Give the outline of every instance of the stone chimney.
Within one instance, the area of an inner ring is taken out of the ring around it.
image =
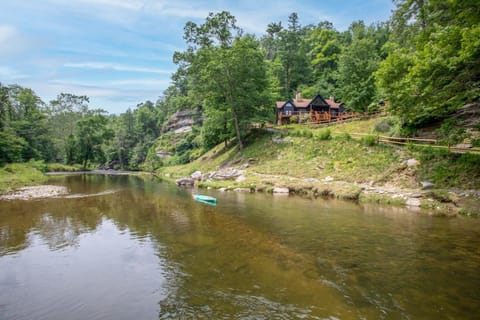
[[[301,92],[296,92],[295,100],[300,101],[302,100],[301,96]]]

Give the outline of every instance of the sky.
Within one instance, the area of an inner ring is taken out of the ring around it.
[[[390,0],[197,0],[1,0],[0,9],[0,82],[4,85],[16,84],[32,89],[46,104],[61,93],[89,96],[91,108],[102,108],[111,113],[119,114],[147,100],[156,101],[170,84],[170,78],[176,67],[172,60],[174,51],[183,51],[186,47],[183,37],[183,27],[188,20],[201,24],[209,12],[228,11],[236,17],[237,23],[245,32],[263,36],[269,23],[281,21],[287,27],[288,16],[293,12],[298,13],[300,25],[315,24],[326,20],[332,22],[336,30],[345,31],[352,21],[363,20],[367,24],[388,20],[394,7]]]

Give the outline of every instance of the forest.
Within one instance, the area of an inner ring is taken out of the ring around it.
[[[271,22],[262,36],[247,34],[237,26],[235,17],[228,12],[211,13],[201,25],[189,21],[184,28],[186,50],[172,55],[178,70],[172,76],[171,84],[155,102],[146,101],[118,115],[90,106],[89,97],[60,92],[53,101],[43,102],[32,89],[15,84],[0,84],[0,164],[33,160],[80,165],[85,168],[102,166],[116,169],[153,170],[163,165],[187,163],[219,143],[234,141],[242,150],[250,123],[274,122],[276,100],[287,100],[300,91],[304,97],[311,97],[318,93],[344,103],[349,110],[363,112],[376,110],[382,100],[388,102],[390,112],[402,124],[398,135],[414,135],[416,130],[434,121],[449,121],[449,115],[465,105],[478,102],[480,95],[480,2],[475,0],[398,0],[389,20],[369,25],[355,20],[346,31],[339,31],[327,20],[314,25],[302,25],[300,14],[291,13],[285,26],[282,22]],[[181,110],[201,110],[201,119],[189,133],[183,134],[169,150],[173,156],[166,162],[155,154],[162,144],[162,136],[168,136],[166,125],[170,116]]]

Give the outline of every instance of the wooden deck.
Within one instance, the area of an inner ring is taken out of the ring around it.
[[[308,112],[298,111],[294,111],[286,113],[279,113],[278,125],[289,124],[295,124],[293,123],[310,125],[315,124],[322,124],[334,122],[342,122],[347,120],[356,119],[361,119],[370,117],[374,114],[364,114],[353,112],[341,112],[336,114],[332,114],[329,112],[324,112],[312,111]]]

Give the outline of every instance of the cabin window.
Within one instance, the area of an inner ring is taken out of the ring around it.
[[[284,110],[285,114],[290,115],[294,110],[294,109],[293,105],[289,104],[286,104]]]

